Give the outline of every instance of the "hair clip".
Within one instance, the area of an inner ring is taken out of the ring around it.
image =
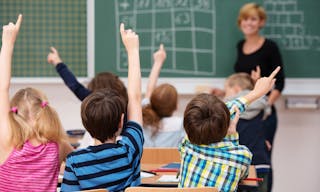
[[[18,107],[15,106],[11,108],[10,111],[16,114],[17,114],[18,110]]]
[[[46,101],[42,101],[41,106],[43,108],[47,106],[48,104],[48,102]]]

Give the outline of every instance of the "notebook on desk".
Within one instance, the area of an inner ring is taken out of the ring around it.
[[[163,169],[175,169],[179,170],[180,168],[180,163],[178,163],[172,162],[174,163],[170,163],[161,167]]]
[[[180,169],[180,163],[172,162],[174,163],[170,163],[163,166],[159,168],[152,170],[150,171],[157,172],[178,172]]]

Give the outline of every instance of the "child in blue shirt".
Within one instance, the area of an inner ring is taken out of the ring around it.
[[[140,160],[142,155],[143,139],[142,126],[141,87],[140,58],[139,60],[139,37],[131,30],[125,30],[122,23],[120,29],[122,40],[128,54],[128,105],[127,109],[128,121],[123,127],[126,103],[119,93],[109,89],[105,89],[93,92],[82,102],[81,109],[81,115],[83,124],[95,141],[95,145],[87,148],[78,150],[70,154],[67,158],[63,181],[61,187],[61,191],[75,191],[101,188],[105,188],[111,191],[123,191],[126,187],[139,185],[141,181],[140,174]],[[116,142],[116,137],[121,134],[122,138]]]

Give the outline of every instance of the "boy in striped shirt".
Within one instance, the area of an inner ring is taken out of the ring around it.
[[[110,191],[123,191],[126,187],[139,185],[141,181],[140,174],[140,161],[142,154],[143,141],[142,124],[141,89],[140,61],[139,59],[139,37],[131,30],[125,30],[122,23],[120,29],[122,40],[128,54],[128,110],[127,108],[128,121],[122,131],[126,103],[119,93],[109,89],[105,89],[94,92],[84,99],[81,106],[81,115],[83,124],[95,141],[95,145],[87,148],[78,150],[68,155],[63,180],[61,187],[61,191],[74,191],[104,188]],[[116,137],[121,134],[122,138],[116,142]]]
[[[213,95],[205,94],[198,95],[190,101],[185,110],[184,115],[184,126],[187,136],[182,142],[179,147],[181,158],[181,178],[179,183],[179,187],[193,187],[210,186],[217,187],[222,192],[229,192],[236,191],[239,181],[247,176],[252,157],[251,153],[247,147],[239,145],[239,139],[236,130],[236,125],[239,118],[239,113],[244,111],[249,103],[250,103],[266,94],[273,86],[275,81],[274,77],[279,71],[281,67],[277,67],[270,76],[261,78],[257,81],[253,90],[243,97],[238,98],[228,102],[226,104]]]

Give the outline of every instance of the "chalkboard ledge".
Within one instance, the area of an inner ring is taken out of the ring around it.
[[[177,88],[179,94],[187,95],[191,95],[196,93],[196,89],[200,86],[204,86],[222,88],[224,84],[225,78],[161,78],[158,80],[158,84],[165,83],[169,83],[173,85]],[[283,90],[283,95],[320,95],[320,78],[287,78],[284,91]],[[32,86],[32,84],[63,84],[62,78],[55,78],[12,78],[11,83],[14,84],[25,84],[28,86]],[[147,86],[148,78],[142,78],[142,91],[144,94]],[[88,78],[78,78],[79,83],[87,84],[91,78],[87,77]],[[124,82],[127,86],[127,78],[121,78]]]
[[[189,95],[191,94],[195,94],[198,86],[208,86],[220,88],[223,88],[225,80],[225,78],[161,78],[158,80],[158,84],[165,83],[169,83],[173,85],[177,88],[179,94]],[[285,88],[282,94],[285,95],[320,95],[320,78],[287,78]],[[147,86],[148,78],[142,78],[142,91],[144,94]],[[122,78],[122,79],[127,85],[127,78]]]
[[[59,77],[51,77],[53,78],[41,77],[31,78],[27,77],[21,78],[22,77],[16,78],[18,77],[13,77],[11,81],[12,84],[27,84],[31,86],[30,84],[60,84],[64,83],[62,79]],[[77,80],[81,83],[85,84],[89,82],[91,78],[89,77],[85,77],[81,78],[77,78]]]

